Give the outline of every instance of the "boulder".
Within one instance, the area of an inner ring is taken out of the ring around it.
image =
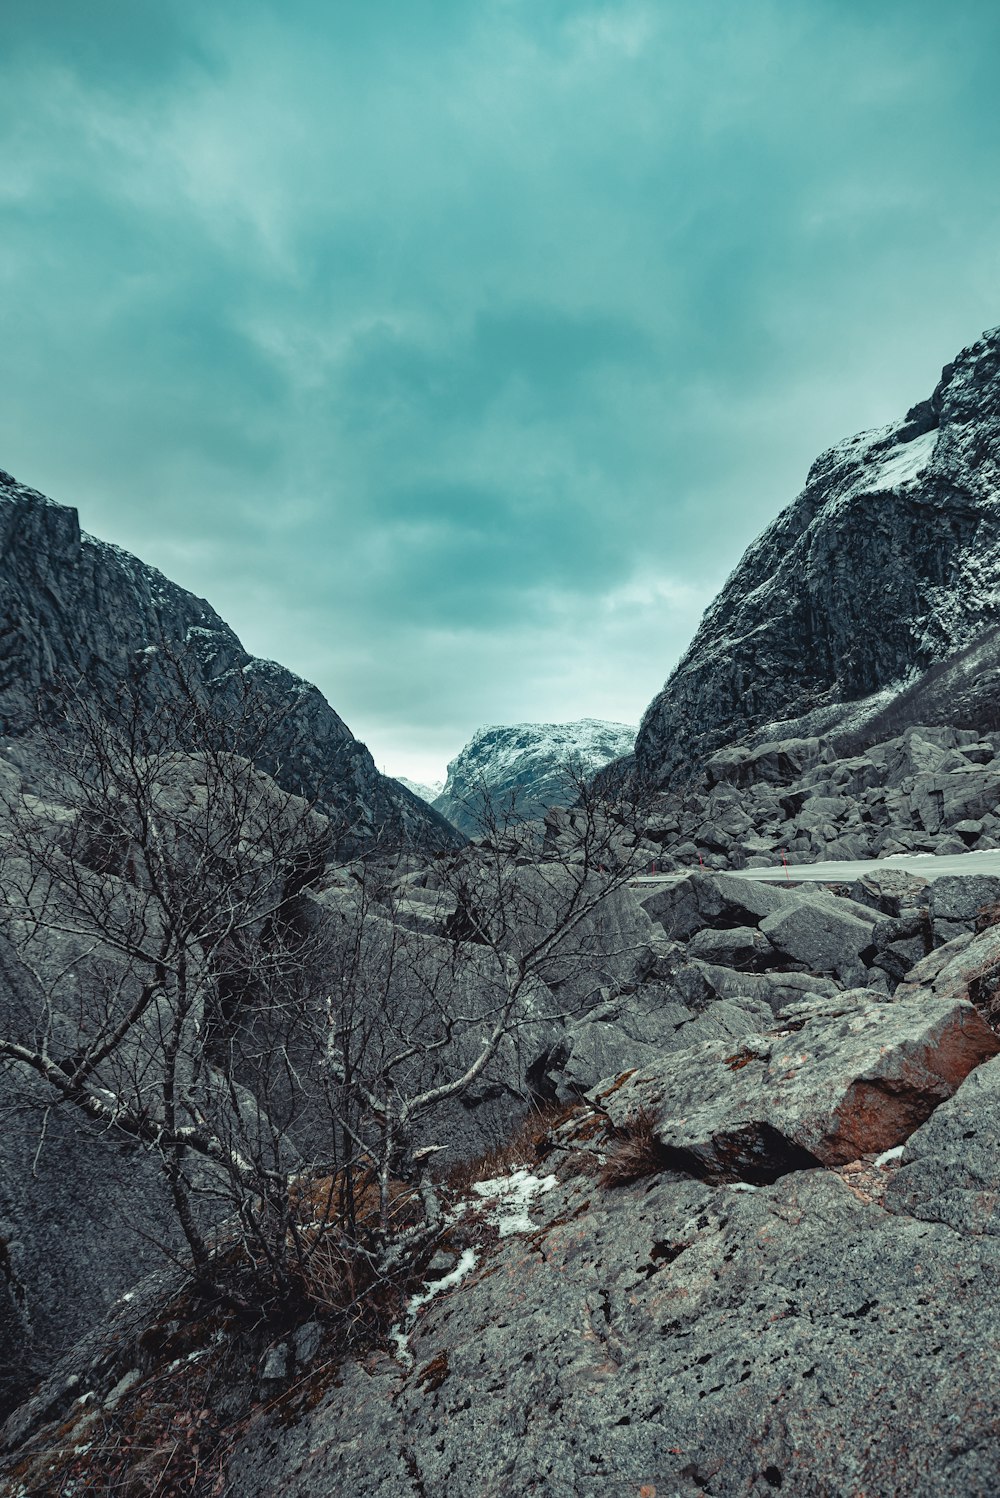
[[[978,1065],[1000,1052],[1000,1041],[970,1003],[918,993],[887,1003],[884,997],[861,989],[832,999],[812,999],[786,1008],[775,1020],[781,1027],[745,1039],[736,1049],[717,1043],[668,1055],[636,1073],[607,1097],[605,1105],[613,1123],[624,1129],[641,1108],[655,1112],[655,1133],[667,1163],[707,1179],[767,1182],[791,1170],[822,1164],[840,1164],[902,1144]]]
[[[635,995],[612,997],[582,1018],[569,1024],[564,1035],[528,1069],[529,1081],[540,1095],[561,1100],[577,1098],[593,1089],[606,1076],[653,1065],[661,1055],[709,1042],[721,1042],[728,1046],[757,1031],[772,1018],[770,1008],[758,998],[746,997],[734,1001],[720,1000],[699,1012],[672,1001],[663,1002],[659,995],[641,990]]]
[[[1000,1235],[1000,1060],[992,1060],[975,1070],[956,1091],[906,1143],[899,1170],[894,1173],[883,1200],[888,1211],[945,1224],[963,1233]]]
[[[995,768],[970,766],[964,770],[957,770],[950,773],[918,777],[909,797],[910,805],[921,826],[929,833],[938,833],[966,819],[977,819],[995,810],[1000,800],[1000,774]]]
[[[710,785],[726,782],[738,786],[745,786],[760,782],[776,785],[786,785],[805,770],[819,763],[826,747],[820,738],[791,738],[774,742],[764,743],[751,750],[729,749],[714,755],[705,766]]]
[[[937,920],[966,923],[971,929],[982,911],[1000,903],[1000,877],[984,875],[964,875],[960,876],[942,876],[931,883],[929,893],[929,906],[932,917]]]
[[[922,958],[925,952],[925,944],[922,936],[915,936],[887,943],[881,947],[873,962],[873,966],[883,971],[894,984],[900,982]]]
[[[792,971],[745,972],[701,962],[690,964],[691,969],[697,969],[715,997],[719,999],[731,999],[741,1004],[747,1000],[758,1000],[766,1004],[773,1012],[777,1012],[789,1004],[810,997],[833,997],[842,991],[833,980]]]
[[[926,904],[930,886],[927,880],[902,870],[887,868],[865,874],[851,885],[850,894],[855,903],[866,906],[887,916],[897,918]]]
[[[971,1001],[991,1023],[1000,1024],[1000,926],[992,926],[977,935],[966,933],[940,947],[923,959],[906,975],[905,982],[897,991],[897,996],[929,990],[938,997]]]
[[[692,958],[734,969],[749,969],[767,966],[769,959],[775,959],[775,950],[766,936],[760,931],[750,927],[740,926],[718,930],[704,928],[695,934],[688,945],[688,954]]]
[[[651,888],[648,893],[640,889],[639,896],[641,904],[653,921],[657,922],[676,940],[687,941],[706,926],[719,927],[756,926],[762,918],[796,903],[797,897],[793,891],[734,875],[693,872],[682,880]]]
[[[816,972],[832,973],[850,983],[866,965],[865,955],[873,950],[874,921],[863,907],[853,907],[851,902],[817,892],[766,917],[759,927],[777,949]]]

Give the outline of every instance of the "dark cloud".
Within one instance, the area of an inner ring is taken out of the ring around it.
[[[711,0],[697,7],[671,0],[388,0],[377,6],[322,0],[133,3],[129,0],[13,0],[0,16],[0,270],[6,379],[0,415],[0,464],[80,509],[84,525],[135,550],[217,604],[252,647],[312,676],[388,767],[427,776],[485,719],[638,716],[687,641],[699,612],[752,537],[795,493],[818,450],[847,432],[890,419],[930,389],[942,362],[999,316],[1000,216],[995,72],[1000,14],[981,0],[932,7],[926,0]]]

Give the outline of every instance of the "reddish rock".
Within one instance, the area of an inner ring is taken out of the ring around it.
[[[903,1143],[979,1064],[1000,1052],[1000,1041],[971,1003],[916,992],[892,1003],[873,991],[859,990],[830,999],[814,999],[781,1011],[775,1031],[745,1038],[736,1048],[717,1042],[663,1056],[654,1066],[642,1068],[604,1104],[614,1124],[624,1131],[641,1108],[654,1108],[664,1163],[712,1180],[740,1179],[754,1183],[772,1181],[791,1170],[820,1165],[838,1165]]]

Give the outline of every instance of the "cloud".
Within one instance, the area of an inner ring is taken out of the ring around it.
[[[399,770],[430,774],[483,721],[600,715],[636,720],[685,646],[705,604],[758,530],[793,497],[818,450],[848,432],[892,418],[931,389],[942,362],[997,317],[999,118],[992,75],[1000,16],[973,0],[942,10],[922,0],[777,0],[650,4],[635,0],[388,0],[382,5],[169,0],[155,7],[18,0],[6,7],[0,78],[0,271],[7,378],[0,414],[0,464],[79,509],[85,526],[133,549],[215,603],[252,647],[314,677],[352,727]]]

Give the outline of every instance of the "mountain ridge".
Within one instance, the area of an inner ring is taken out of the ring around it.
[[[81,530],[78,513],[0,471],[0,733],[18,739],[39,721],[39,698],[63,681],[82,678],[110,711],[118,685],[141,666],[156,671],[155,653],[165,648],[185,660],[222,720],[249,678],[283,723],[279,779],[293,792],[309,791],[348,833],[351,845],[364,846],[385,833],[397,839],[454,846],[462,839],[444,819],[403,787],[379,773],[366,746],[358,740],[317,688],[278,663],[253,657],[211,605],[127,551]],[[157,690],[170,690],[161,671]]]
[[[474,836],[479,831],[482,812],[511,813],[520,819],[541,816],[549,806],[573,800],[573,775],[591,776],[630,749],[635,737],[635,726],[589,718],[567,723],[538,723],[494,724],[482,726],[449,764],[444,789],[432,804],[458,828]]]
[[[655,784],[668,785],[691,763],[765,728],[816,713],[825,715],[824,732],[849,715],[849,706],[888,688],[899,689],[1000,620],[1000,503],[1000,332],[999,328],[989,330],[946,365],[931,397],[912,406],[902,420],[843,440],[815,459],[803,490],[753,542],[703,617],[692,643],[644,715],[634,751],[639,772]]]

